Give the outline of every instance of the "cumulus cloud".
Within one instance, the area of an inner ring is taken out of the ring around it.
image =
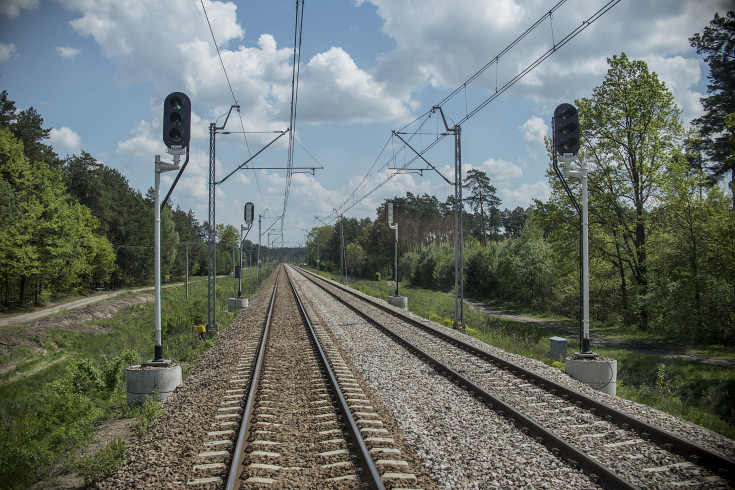
[[[80,50],[75,48],[69,47],[56,47],[57,52],[61,57],[69,59],[74,59],[80,52]]]
[[[544,139],[548,134],[549,129],[545,122],[541,117],[533,116],[522,124],[518,129],[520,129],[525,145],[530,154],[535,157],[543,146],[544,142]]]
[[[60,156],[64,154],[79,154],[81,147],[81,136],[68,127],[61,127],[59,128],[51,128],[49,135],[49,141],[51,145]]]
[[[205,1],[206,11],[220,49],[221,63],[199,3],[164,0],[132,6],[112,0],[89,2],[85,0],[60,0],[68,7],[83,14],[70,23],[79,34],[93,37],[105,55],[115,62],[121,79],[128,83],[149,81],[186,91],[198,104],[216,108],[206,117],[217,116],[229,108],[223,105],[223,95],[228,93],[228,85],[221,64],[225,65],[228,77],[243,112],[248,114],[245,129],[282,128],[289,124],[292,72],[292,47],[279,47],[271,34],[261,34],[256,45],[232,45],[244,37],[244,30],[238,22],[235,2]],[[397,120],[409,115],[410,99],[396,96],[371,74],[357,66],[349,54],[339,47],[333,47],[302,64],[299,88],[299,120],[305,122],[360,122]],[[172,9],[179,15],[176,24],[169,21]],[[187,32],[183,39],[179,32]]]
[[[604,5],[604,1],[572,0],[563,5],[551,19],[547,18],[533,31],[494,63],[493,59],[548,10],[548,5],[540,0],[459,0],[451,3],[438,0],[360,0],[357,4],[368,3],[375,5],[384,22],[383,32],[396,41],[396,48],[383,56],[375,71],[376,79],[406,93],[416,92],[427,86],[448,90],[458,87],[479,69],[489,63],[488,69],[460,93],[467,98],[470,109],[478,105],[497,89],[502,87],[561,39],[588,19]],[[686,119],[695,112],[692,84],[698,83],[701,76],[696,67],[702,62],[686,39],[707,26],[715,12],[728,10],[728,0],[702,0],[694,2],[620,2],[566,45],[557,50],[512,88],[512,94],[532,97],[543,102],[557,103],[591,95],[592,88],[600,83],[607,70],[606,58],[624,51],[631,59],[641,59],[649,63],[673,89]]]
[[[517,165],[511,162],[500,159],[495,159],[491,158],[486,160],[475,168],[477,168],[485,172],[491,179],[491,183],[503,182],[522,177],[523,173],[522,169]],[[474,167],[472,165],[468,165],[467,170]]]
[[[6,61],[15,55],[16,51],[16,47],[14,43],[0,43],[0,63]]]
[[[529,206],[535,198],[543,202],[549,199],[551,192],[548,182],[538,181],[534,183],[525,183],[517,187],[509,187],[503,186],[497,190],[503,202],[503,207],[509,209],[513,209],[518,206],[525,208]]]
[[[315,55],[308,63],[303,72],[303,84],[299,95],[302,102],[299,108],[301,115],[314,122],[332,122],[336,120],[352,122],[393,121],[407,116],[409,112],[404,102],[399,98],[391,95],[381,83],[376,82],[372,76],[359,68],[350,56],[340,48],[334,47],[326,52]]]
[[[34,10],[38,8],[40,4],[40,0],[4,0],[0,2],[0,14],[4,15],[11,19],[19,16],[22,10]]]

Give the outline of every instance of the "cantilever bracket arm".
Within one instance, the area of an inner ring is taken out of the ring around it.
[[[454,183],[449,180],[435,167],[419,152],[412,147],[407,141],[400,136],[400,134],[395,131],[391,132],[396,136],[410,149],[430,167],[450,185],[454,185]]]
[[[280,138],[284,135],[290,131],[290,128],[280,132],[280,134],[243,163],[234,170],[224,178],[218,182],[216,182],[216,185],[219,185],[223,183],[236,172],[244,167],[251,161]]]
[[[240,111],[240,107],[239,104],[235,104],[230,107],[225,120],[222,126],[220,127],[215,126],[215,131],[221,130],[225,128],[226,125],[231,113],[234,108],[237,108],[238,112]]]
[[[440,114],[447,132],[449,133],[453,133],[454,132],[454,128],[450,128],[448,125],[446,118],[444,114],[441,106],[436,106],[432,107],[432,112],[434,112],[438,111]]]
[[[184,163],[177,175],[171,187],[165,197],[160,204],[160,210],[163,210],[169,198],[177,184],[185,169],[189,161],[189,147],[187,144],[186,149],[186,158]]]

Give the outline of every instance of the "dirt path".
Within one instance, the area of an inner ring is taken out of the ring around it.
[[[28,313],[9,316],[4,318],[0,318],[0,327],[24,324],[65,310],[69,310],[82,307],[90,304],[109,299],[124,293],[134,293],[154,290],[154,286],[130,290],[123,290],[96,294],[90,297],[42,309]],[[173,283],[162,286],[164,288],[175,286],[183,286],[185,283]]]
[[[601,335],[590,331],[590,343],[594,352],[594,346],[601,346],[618,349],[638,352],[651,355],[657,355],[679,360],[735,368],[735,357],[714,357],[681,353],[675,345],[664,341],[631,341],[617,339]],[[465,298],[464,300],[470,310],[492,316],[519,322],[540,324],[548,327],[554,335],[558,335],[570,339],[579,339],[579,328],[570,326],[547,320],[543,320],[515,314],[491,307],[477,300]]]

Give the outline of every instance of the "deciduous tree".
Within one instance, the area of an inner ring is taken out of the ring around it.
[[[649,212],[659,195],[674,151],[681,142],[682,131],[679,109],[671,92],[655,73],[650,72],[645,62],[629,59],[625,53],[608,59],[609,70],[601,85],[594,89],[592,97],[578,100],[583,147],[579,155],[588,164],[589,172],[591,221],[595,220],[609,235],[608,249],[616,253],[635,284],[640,328],[645,330],[648,325],[648,310],[646,304],[648,288],[648,256],[647,241],[654,225]]]

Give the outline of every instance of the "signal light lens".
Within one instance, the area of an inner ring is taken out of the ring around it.
[[[180,143],[183,139],[183,136],[180,130],[176,129],[171,129],[169,132],[169,137],[172,142],[176,144]]]
[[[171,97],[169,103],[170,105],[173,110],[181,110],[182,106],[183,106],[181,98],[177,96]]]
[[[175,112],[171,114],[169,119],[170,119],[171,124],[175,126],[179,126],[183,123],[183,119],[180,113]]]

